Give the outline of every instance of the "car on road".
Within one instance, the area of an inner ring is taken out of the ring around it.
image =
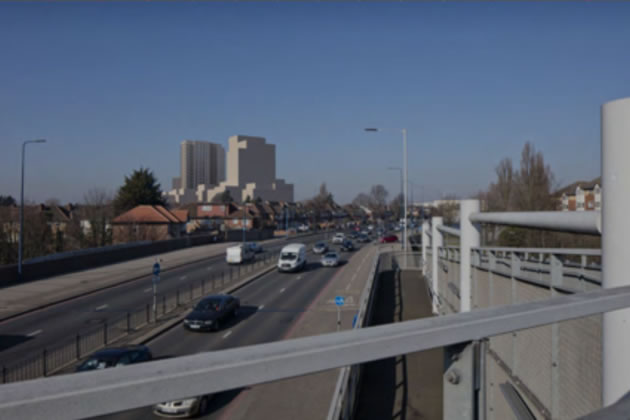
[[[310,228],[309,227],[308,225],[304,224],[303,224],[298,227],[298,231],[303,232],[308,232]]]
[[[305,267],[307,262],[306,257],[306,245],[299,243],[290,244],[282,248],[278,259],[277,268],[280,271],[300,271]]]
[[[240,300],[234,296],[228,295],[212,295],[202,299],[185,318],[183,322],[184,327],[189,330],[198,331],[208,330],[219,331],[221,324],[231,317],[237,317],[240,309]]]
[[[327,253],[322,257],[321,262],[322,266],[329,267],[335,267],[339,265],[339,255],[335,252],[331,252]]]
[[[382,236],[379,241],[381,243],[393,243],[398,241],[398,237],[395,235],[384,235],[386,236]]]
[[[313,247],[313,252],[316,254],[322,254],[328,251],[328,247],[325,242],[317,242]]]
[[[149,361],[153,359],[152,354],[148,347],[141,345],[136,346],[130,346],[106,348],[95,352],[76,368],[77,372],[97,370],[139,363]]]
[[[260,253],[263,252],[263,249],[261,245],[255,242],[251,242],[248,244],[251,251],[256,254],[256,253]]]
[[[208,411],[208,404],[213,395],[205,395],[185,399],[161,403],[154,405],[153,410],[154,414],[162,417],[175,418],[188,418],[201,416]]]
[[[333,244],[342,244],[345,239],[345,234],[340,232],[339,232],[333,236],[332,241]]]
[[[344,251],[348,252],[350,251],[354,251],[355,249],[353,242],[349,240],[345,240],[342,244],[341,246],[341,250]]]
[[[368,235],[366,235],[360,234],[358,238],[358,242],[363,243],[369,243],[371,240]]]

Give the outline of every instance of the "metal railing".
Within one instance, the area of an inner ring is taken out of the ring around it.
[[[4,363],[1,369],[1,383],[17,382],[52,375],[63,371],[94,352],[113,344],[123,344],[124,339],[136,336],[145,329],[154,327],[178,314],[188,310],[189,304],[203,297],[208,293],[217,292],[242,280],[246,276],[251,276],[276,264],[279,252],[268,252],[250,263],[232,267],[224,271],[211,273],[205,279],[182,286],[168,293],[158,295],[155,313],[151,303],[136,308],[121,312],[116,316],[106,319],[103,323],[78,332],[53,344],[19,359]]]

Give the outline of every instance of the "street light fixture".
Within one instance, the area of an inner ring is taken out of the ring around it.
[[[404,128],[400,130],[402,134],[403,144],[403,163],[404,179],[403,183],[404,201],[404,237],[403,248],[406,256],[407,246],[407,227],[408,223],[407,210],[408,201],[407,186],[407,178],[408,174],[407,165],[407,130]],[[383,131],[383,129],[375,128],[365,128],[364,130],[367,132],[374,132]]]
[[[25,149],[27,144],[34,143],[44,143],[47,141],[44,139],[37,139],[35,140],[28,140],[23,142],[22,147],[21,181],[20,209],[20,231],[19,235],[18,258],[18,275],[20,281],[23,277],[22,267],[23,251],[23,233],[24,211],[24,178],[25,156]]]

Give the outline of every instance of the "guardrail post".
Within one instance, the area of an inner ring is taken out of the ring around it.
[[[430,225],[428,221],[424,220],[422,224],[421,248],[422,256],[422,274],[426,277],[428,272],[427,257],[427,253],[426,251],[430,241],[429,238],[430,238],[429,233]]]
[[[432,217],[432,266],[432,287],[434,296],[433,297],[433,311],[436,315],[438,312],[438,297],[440,293],[438,283],[438,275],[439,269],[438,265],[439,261],[438,250],[443,244],[443,239],[442,234],[437,227],[442,225],[443,221],[442,217]]]
[[[480,208],[480,201],[471,199],[469,200],[460,200],[460,270],[459,274],[460,280],[460,312],[468,312],[471,308],[472,292],[471,285],[471,256],[472,248],[480,246],[480,231],[479,226],[473,225],[469,218],[470,214],[479,212]]]
[[[517,278],[521,273],[521,261],[518,255],[514,252],[510,250],[510,261],[511,273],[510,277],[511,287],[511,300],[510,304],[514,305],[518,303],[517,282]],[[513,331],[511,335],[512,335],[512,364],[511,368],[514,375],[518,377],[518,371],[517,373],[518,363],[517,331]]]
[[[47,350],[45,347],[42,352],[42,371],[43,375],[42,376],[46,377],[47,375]]]
[[[630,279],[627,275],[627,247],[630,234],[630,219],[628,215],[630,183],[630,167],[627,163],[627,158],[630,154],[630,97],[605,103],[601,108],[602,208],[601,212],[602,252],[602,285],[605,289],[630,285]],[[627,328],[630,323],[630,309],[624,309],[603,314],[602,355],[603,364],[602,381],[603,406],[614,403],[630,389],[630,362],[626,353],[630,347],[630,335]]]
[[[553,323],[551,326],[551,359],[552,363],[551,370],[551,418],[560,418],[560,400],[559,395],[560,371],[559,366],[560,362],[559,347],[559,323]],[[562,286],[563,274],[563,263],[558,256],[552,254],[550,260],[551,282],[551,297],[558,295],[555,287]]]

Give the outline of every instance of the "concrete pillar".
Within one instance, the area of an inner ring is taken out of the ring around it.
[[[443,224],[443,217],[432,217],[431,227],[432,225],[432,241],[431,239],[432,247],[432,289],[434,294],[433,301],[433,312],[437,314],[438,312],[438,302],[437,297],[439,294],[438,277],[439,267],[438,263],[439,261],[438,248],[443,246],[443,239],[442,234],[437,228]]]
[[[604,289],[630,285],[630,277],[627,272],[628,264],[628,238],[630,238],[630,218],[628,214],[630,207],[630,166],[627,161],[630,154],[630,97],[605,103],[601,109],[602,207],[601,213],[602,233],[602,276]],[[603,404],[607,406],[613,403],[630,390],[630,322],[630,308],[603,314]]]
[[[430,237],[428,233],[430,228],[430,223],[427,221],[423,221],[422,228],[422,274],[426,277],[428,270],[427,254],[426,250],[429,245],[430,241]]]
[[[460,288],[461,303],[460,308],[460,312],[466,312],[470,311],[472,298],[471,290],[471,248],[480,246],[480,234],[479,227],[474,225],[470,222],[469,217],[472,213],[476,213],[480,211],[480,204],[479,200],[470,199],[468,200],[460,200]]]

